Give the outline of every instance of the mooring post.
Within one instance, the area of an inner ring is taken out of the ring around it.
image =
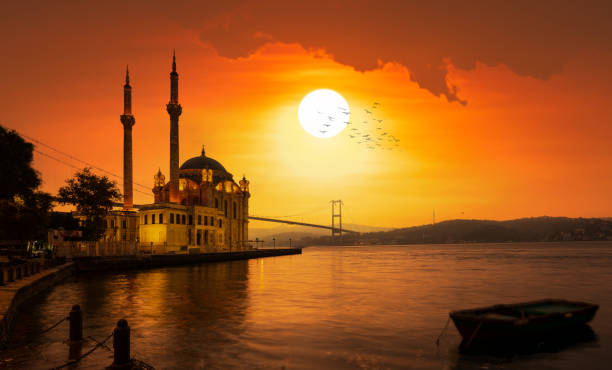
[[[80,305],[76,304],[72,306],[72,308],[69,314],[69,320],[70,324],[69,329],[70,341],[81,341],[83,338],[83,330],[82,313],[80,309]]]
[[[113,365],[127,365],[130,361],[130,329],[126,320],[121,318],[117,323],[117,325],[113,332],[113,336],[114,360]]]

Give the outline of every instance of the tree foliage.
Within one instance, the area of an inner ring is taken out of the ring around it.
[[[84,168],[83,170],[76,172],[74,176],[66,181],[66,186],[59,188],[58,201],[64,204],[73,204],[84,222],[84,237],[91,240],[98,240],[104,232],[105,228],[105,217],[112,208],[114,202],[118,202],[121,198],[121,194],[117,186],[116,182],[110,180],[105,176],[99,176],[91,172],[91,168]]]
[[[0,183],[0,240],[11,240],[22,241],[43,238],[47,228],[48,214],[52,204],[52,198],[49,194],[37,190],[42,182],[37,171],[32,168],[33,152],[34,147],[15,132],[0,126],[0,172],[2,176]]]

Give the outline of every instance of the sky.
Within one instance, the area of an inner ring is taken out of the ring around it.
[[[314,1],[109,1],[97,3],[72,1],[22,1],[3,4],[0,14],[1,124],[80,159],[116,174],[122,174],[123,129],[120,120],[125,69],[129,64],[136,124],[133,129],[134,176],[136,204],[151,203],[153,178],[158,169],[169,176],[169,118],[164,106],[168,101],[172,49],[176,50],[180,103],[180,162],[199,155],[203,144],[207,155],[221,162],[237,181],[244,174],[251,182],[250,215],[267,217],[293,216],[294,220],[330,224],[332,199],[343,200],[343,222],[384,227],[399,227],[431,223],[434,209],[437,219],[506,219],[541,216],[611,217],[612,114],[609,108],[612,95],[612,28],[609,2],[521,1]],[[323,139],[309,135],[299,124],[297,112],[301,99],[312,90],[329,88],[344,96],[351,110],[351,121],[365,132],[376,134],[365,108],[382,121],[382,129],[400,140],[395,150],[368,149],[351,138],[349,128],[333,138]],[[53,156],[80,168],[84,165],[38,144],[33,166],[42,174],[43,190],[54,193],[76,170],[47,156]]]

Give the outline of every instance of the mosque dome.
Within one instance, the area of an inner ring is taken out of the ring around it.
[[[203,170],[212,170],[213,182],[216,183],[227,180],[232,180],[233,176],[225,169],[223,165],[214,159],[206,156],[203,146],[201,155],[196,157],[191,158],[184,162],[180,168],[180,172],[179,177],[191,179],[197,183],[201,183],[203,179],[202,174]]]
[[[212,158],[205,156],[205,152],[203,147],[202,151],[201,156],[194,157],[189,159],[182,164],[180,168],[181,170],[202,169],[209,169],[226,172],[228,171],[219,162]]]

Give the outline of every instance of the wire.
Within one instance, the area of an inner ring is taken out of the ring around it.
[[[34,149],[34,151],[44,156],[54,160],[67,166],[80,170],[81,168],[76,166],[61,159],[52,156],[46,153],[42,152],[37,149]],[[152,194],[141,191],[137,189],[132,189],[136,192],[147,195],[152,197],[154,195]]]
[[[124,179],[121,176],[90,163],[75,157],[51,146],[31,137],[20,132],[14,129],[11,130],[19,133],[19,135],[31,141],[48,148],[75,161],[82,163],[90,167],[120,179]],[[137,185],[150,191],[150,186],[143,185],[137,182],[133,182],[134,185]]]

